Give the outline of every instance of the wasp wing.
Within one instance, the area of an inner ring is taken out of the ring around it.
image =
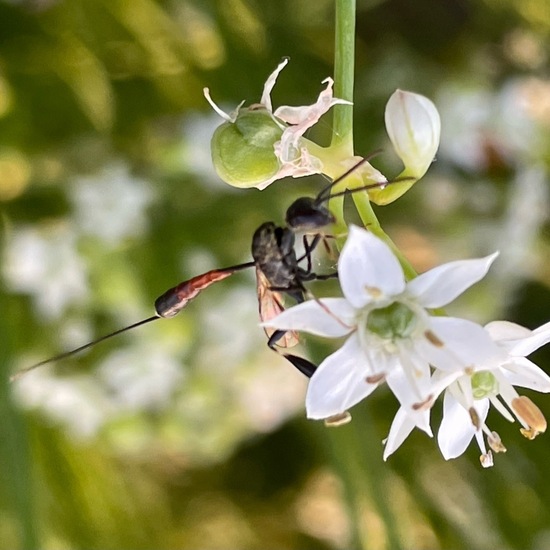
[[[283,297],[280,292],[271,290],[269,282],[263,272],[257,266],[256,271],[260,321],[264,322],[274,318],[284,310]],[[297,345],[299,341],[297,332],[292,331],[288,331],[277,341],[277,345],[283,348],[289,348]],[[265,328],[266,335],[270,338],[276,329],[269,328]]]

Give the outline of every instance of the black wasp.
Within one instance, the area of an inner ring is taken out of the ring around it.
[[[272,222],[263,223],[253,234],[251,250],[253,261],[224,268],[211,270],[183,282],[163,293],[155,302],[155,315],[110,333],[74,349],[54,356],[21,370],[12,376],[12,380],[33,369],[71,356],[107,339],[158,319],[174,317],[203,290],[239,271],[252,267],[256,269],[260,319],[265,322],[284,310],[283,293],[289,296],[299,303],[303,302],[307,293],[304,283],[338,277],[336,272],[324,275],[316,274],[312,269],[312,252],[325,237],[323,229],[336,221],[326,205],[330,198],[373,188],[381,188],[395,181],[377,183],[331,195],[330,191],[338,183],[347,177],[369,158],[359,162],[323,189],[315,198],[302,197],[293,202],[286,212],[286,226],[279,226]],[[274,350],[291,347],[298,342],[297,336],[294,332],[266,330],[269,347]],[[301,357],[284,352],[280,352],[293,366],[310,378],[316,369],[314,364]],[[297,232],[303,233],[304,253],[298,258],[295,249],[295,241]],[[303,261],[307,262],[305,268],[300,265]]]

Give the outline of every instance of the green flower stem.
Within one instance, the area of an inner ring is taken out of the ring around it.
[[[335,97],[353,102],[355,59],[355,35],[356,5],[355,0],[335,0],[335,35],[334,78],[335,82],[334,93]],[[333,115],[333,124],[332,137],[330,149],[335,157],[348,157],[353,156],[353,105],[343,105],[339,104],[334,106]],[[336,235],[344,234],[348,231],[344,220],[343,209],[344,201],[342,197],[331,200],[331,210],[337,220],[334,229]],[[333,178],[339,174],[329,174]]]
[[[352,548],[364,549],[369,546],[369,537],[363,528],[360,513],[365,495],[370,493],[373,498],[373,504],[382,518],[386,526],[388,539],[392,548],[401,549],[393,515],[387,505],[385,494],[383,487],[386,476],[380,467],[376,473],[372,463],[372,454],[359,443],[364,435],[363,430],[351,427],[332,433],[326,438],[330,441],[334,468],[338,472],[343,483],[351,521]],[[334,66],[335,85],[334,92],[336,97],[353,102],[355,27],[355,0],[336,0],[335,62]],[[334,109],[333,133],[330,147],[314,151],[315,146],[307,149],[323,162],[323,172],[333,179],[342,174],[346,165],[343,161],[348,160],[354,156],[353,137],[353,106],[345,105],[336,105]],[[366,193],[355,193],[357,207],[365,226],[389,243],[402,262],[406,262],[389,238],[382,229],[373,211]],[[339,197],[331,201],[331,209],[337,220],[334,230],[336,235],[348,233],[343,214],[343,197]],[[359,187],[365,184],[359,174],[346,178],[345,187]],[[360,457],[365,458],[370,464],[356,464]],[[408,274],[413,269],[406,263],[404,268]]]
[[[343,99],[353,102],[354,96],[355,48],[355,21],[356,4],[355,0],[335,0],[335,21],[334,96]],[[320,151],[314,151],[310,147],[310,152],[320,158],[324,166],[323,173],[334,179],[342,173],[342,165],[339,161],[353,157],[354,153],[353,138],[353,105],[340,105],[334,105],[333,114],[333,129],[331,146]],[[367,193],[355,193],[353,196],[355,204],[365,227],[384,240],[391,248],[398,258],[408,279],[416,277],[416,272],[381,227],[371,205]],[[344,197],[339,197],[331,200],[331,209],[337,220],[334,230],[336,235],[345,235],[348,230],[344,220],[343,211]],[[365,184],[360,178],[356,178],[352,185],[351,176],[346,184],[348,188],[358,187]]]
[[[399,261],[403,269],[406,279],[410,280],[416,277],[417,273],[410,263],[391,239],[383,230],[372,208],[372,204],[369,199],[367,193],[354,193],[352,196],[355,204],[364,226],[371,232],[383,240],[391,249]]]
[[[335,97],[353,102],[354,77],[355,63],[355,15],[356,9],[355,0],[336,0],[335,26],[334,91]],[[331,148],[345,152],[347,156],[353,156],[353,106],[345,105],[335,105],[333,113],[333,131]]]

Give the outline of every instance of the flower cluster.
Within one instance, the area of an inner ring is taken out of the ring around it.
[[[338,262],[338,277],[344,297],[309,300],[288,309],[262,325],[272,330],[303,331],[329,338],[347,337],[342,347],[324,360],[316,369],[314,365],[306,397],[307,416],[336,426],[350,419],[349,409],[385,383],[401,403],[385,443],[384,460],[400,446],[415,427],[432,436],[429,413],[439,396],[443,394],[443,417],[437,439],[442,454],[447,460],[461,455],[475,436],[480,449],[482,466],[493,465],[493,453],[507,450],[498,434],[487,427],[486,420],[490,404],[509,421],[519,420],[522,435],[530,439],[546,430],[546,419],[530,398],[517,394],[516,386],[550,393],[550,377],[525,357],[550,340],[550,323],[533,331],[502,320],[483,326],[468,320],[447,316],[442,309],[486,275],[498,252],[485,258],[450,262],[417,276],[381,229],[376,219],[359,212],[367,227],[373,226],[376,234],[352,225]],[[434,104],[423,95],[397,90],[390,98],[385,109],[385,124],[391,144],[405,167],[399,176],[390,181],[367,162],[357,165],[357,157],[343,157],[338,147],[322,147],[303,136],[334,105],[352,106],[350,102],[333,97],[333,80],[327,77],[326,86],[312,106],[272,108],[271,92],[280,73],[289,60],[284,60],[268,78],[259,104],[244,108],[240,105],[230,116],[211,101],[207,88],[204,95],[225,121],[216,131],[212,140],[212,157],[219,176],[232,186],[264,188],[278,178],[322,173],[334,178],[356,164],[355,172],[344,185],[366,190],[368,201],[385,206],[403,195],[428,171],[438,149],[441,129],[440,117]]]
[[[348,337],[342,347],[324,360],[312,376],[306,398],[308,418],[341,421],[351,407],[369,395],[379,386],[386,383],[401,405],[392,424],[385,446],[384,459],[396,450],[416,426],[431,436],[430,410],[438,396],[444,392],[444,414],[438,435],[439,446],[446,460],[460,456],[475,435],[482,452],[481,461],[484,467],[492,465],[492,453],[486,449],[485,440],[494,453],[506,451],[497,432],[490,431],[485,422],[490,404],[509,420],[514,421],[511,411],[522,425],[522,434],[531,439],[546,429],[545,417],[528,397],[517,395],[514,385],[550,393],[550,376],[524,357],[550,340],[550,323],[532,331],[508,322],[496,321],[484,327],[468,320],[434,314],[433,311],[445,306],[486,275],[497,254],[483,258],[451,262],[432,269],[407,282],[400,264],[388,245],[368,231],[351,225],[349,236],[338,261],[338,275],[344,297],[308,301],[290,308],[265,325],[275,329],[304,331],[324,337]]]

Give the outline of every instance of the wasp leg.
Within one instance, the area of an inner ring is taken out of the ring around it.
[[[317,368],[318,367],[306,359],[292,354],[283,353],[275,347],[277,343],[287,331],[281,330],[276,330],[269,339],[267,343],[268,347],[283,357],[293,365],[296,369],[309,378],[312,376]]]
[[[334,253],[328,241],[331,239],[336,239],[336,237],[332,235],[328,235],[317,233],[312,238],[311,243],[308,239],[308,235],[303,235],[303,243],[304,251],[303,255],[296,259],[298,263],[305,259],[307,260],[307,267],[302,271],[308,275],[312,272],[312,253],[317,247],[322,240],[325,249],[330,258],[334,259]]]
[[[307,267],[304,271],[308,274],[312,272],[312,254],[313,250],[317,247],[319,243],[322,238],[322,234],[316,234],[310,243],[306,235],[303,236],[304,253],[301,257],[297,259],[297,264],[304,259],[307,259]]]
[[[291,354],[281,354],[288,361],[297,369],[303,374],[309,378],[311,378],[317,368],[317,366],[309,361],[301,357]]]
[[[320,274],[312,273],[312,277],[313,276],[311,280],[321,280],[319,281],[327,280],[335,278],[338,278],[338,273],[336,270],[335,272],[327,274]]]

